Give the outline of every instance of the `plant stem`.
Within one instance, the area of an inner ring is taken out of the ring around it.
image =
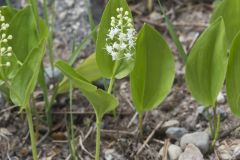
[[[142,128],[143,124],[142,125],[143,122],[142,117],[143,119],[143,114],[141,113],[139,113],[138,118],[138,126],[140,138],[142,141],[143,137],[143,126]]]
[[[100,121],[97,117],[96,126],[96,147],[95,160],[100,160],[100,136],[101,132],[100,134],[101,123],[101,119]]]
[[[33,160],[37,160],[37,152],[36,143],[36,139],[33,126],[32,115],[30,106],[28,105],[26,108],[27,117],[29,129],[30,134],[31,144],[32,152]]]
[[[153,8],[153,0],[148,0],[147,3],[147,7],[149,12],[151,12]]]
[[[74,137],[74,130],[73,125],[74,125],[73,121],[72,106],[72,94],[73,86],[71,80],[70,82],[69,96],[70,100],[70,128],[71,132],[70,130],[71,134],[71,144],[72,156],[72,160],[75,160],[76,158],[75,148]]]
[[[114,76],[112,76],[110,80],[110,82],[107,92],[109,94],[111,94],[115,80]]]
[[[215,147],[216,142],[219,136],[220,126],[220,114],[217,114],[216,106],[214,104],[213,109],[213,119],[212,124],[213,122],[213,127],[211,128],[214,128],[214,132],[212,134],[213,141],[212,142],[212,147]]]

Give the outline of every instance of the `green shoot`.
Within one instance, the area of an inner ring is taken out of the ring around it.
[[[173,25],[169,19],[165,12],[165,10],[160,1],[161,0],[158,0],[158,2],[160,9],[161,12],[164,17],[165,21],[167,25],[167,30],[168,28],[169,33],[173,40],[176,46],[180,56],[182,59],[184,63],[185,64],[187,60],[187,54],[186,54],[182,45],[178,37]]]

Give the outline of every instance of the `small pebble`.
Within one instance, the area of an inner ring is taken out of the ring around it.
[[[182,150],[179,146],[171,144],[168,149],[168,155],[170,160],[178,160],[179,157],[182,152]]]
[[[166,132],[165,132],[168,138],[176,140],[180,140],[182,136],[186,134],[187,132],[188,134],[188,130],[187,130],[184,128],[175,127],[171,127],[167,129]]]
[[[240,145],[236,146],[236,147],[233,152],[233,155],[235,159],[240,159]]]
[[[61,77],[61,72],[56,68],[53,69],[53,71],[51,67],[47,67],[49,68],[45,68],[45,80],[47,85],[49,85],[53,83],[57,82],[57,79],[58,81]]]
[[[188,144],[193,144],[200,149],[203,154],[207,153],[209,149],[209,142],[210,144],[209,135],[205,132],[196,132],[192,133],[186,134],[181,138],[180,143],[180,145],[183,150]]]
[[[74,0],[65,0],[65,4],[66,3],[68,7],[72,7],[75,2]]]
[[[105,160],[121,160],[124,158],[122,156],[117,153],[114,149],[108,149],[104,150],[104,152],[105,156],[104,154]]]
[[[204,120],[208,121],[209,117],[210,114],[211,118],[213,116],[213,112],[211,108],[207,111],[206,107],[202,106],[199,106],[197,109],[197,116],[198,118],[202,117]],[[217,110],[217,114],[220,114],[221,118],[221,121],[225,120],[227,117],[227,112],[224,110],[218,107]]]
[[[166,128],[164,129],[172,127],[177,127],[181,124],[180,123],[178,120],[171,120],[167,121],[163,124],[162,128]]]
[[[190,115],[190,117],[189,115],[185,121],[184,126],[185,127],[189,130],[194,130],[196,128],[197,120],[197,116],[195,115]]]
[[[194,145],[192,144],[188,144],[186,147],[186,148],[182,154],[180,156],[178,160],[204,160],[203,156],[199,149]]]
[[[217,97],[217,102],[218,104],[222,104],[225,103],[225,98],[223,94],[221,93],[223,92],[220,92]]]

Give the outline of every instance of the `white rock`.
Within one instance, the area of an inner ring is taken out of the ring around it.
[[[163,125],[162,128],[166,128],[164,129],[171,127],[178,127],[180,124],[181,123],[177,120],[168,120],[170,121],[166,121]]]
[[[240,159],[240,145],[236,146],[236,147],[233,152],[233,155],[235,159]]]
[[[104,156],[106,160],[121,160],[124,158],[122,156],[117,153],[114,149],[105,149],[104,152],[105,156]]]
[[[185,151],[181,154],[178,160],[204,160],[203,156],[199,149],[194,145],[192,144],[188,144],[186,147]]]
[[[223,94],[221,93],[223,92],[220,92],[217,97],[217,102],[218,104],[222,104],[225,103],[225,98]]]
[[[168,151],[168,155],[170,160],[177,160],[182,152],[182,150],[179,146],[175,145],[173,145],[173,144],[169,146]]]
[[[74,5],[73,4],[76,2],[73,0],[65,0],[65,2],[69,8],[70,7]]]
[[[193,133],[186,134],[181,138],[180,143],[180,145],[183,150],[188,144],[193,144],[200,149],[203,154],[207,153],[209,149],[209,135],[205,132],[195,132]]]

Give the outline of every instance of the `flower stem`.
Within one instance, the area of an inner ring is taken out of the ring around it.
[[[30,135],[31,143],[32,152],[33,160],[37,160],[37,152],[36,143],[36,139],[33,126],[32,115],[30,106],[27,106],[26,109],[28,123]]]
[[[107,92],[109,94],[111,94],[115,80],[114,76],[112,76],[110,80],[110,82]]]
[[[100,133],[101,123],[101,119],[100,121],[97,117],[96,126],[96,147],[95,160],[100,160]]]
[[[141,113],[139,113],[138,120],[138,124],[139,134],[141,141],[143,138],[143,122],[142,117],[143,119],[143,114]]]

